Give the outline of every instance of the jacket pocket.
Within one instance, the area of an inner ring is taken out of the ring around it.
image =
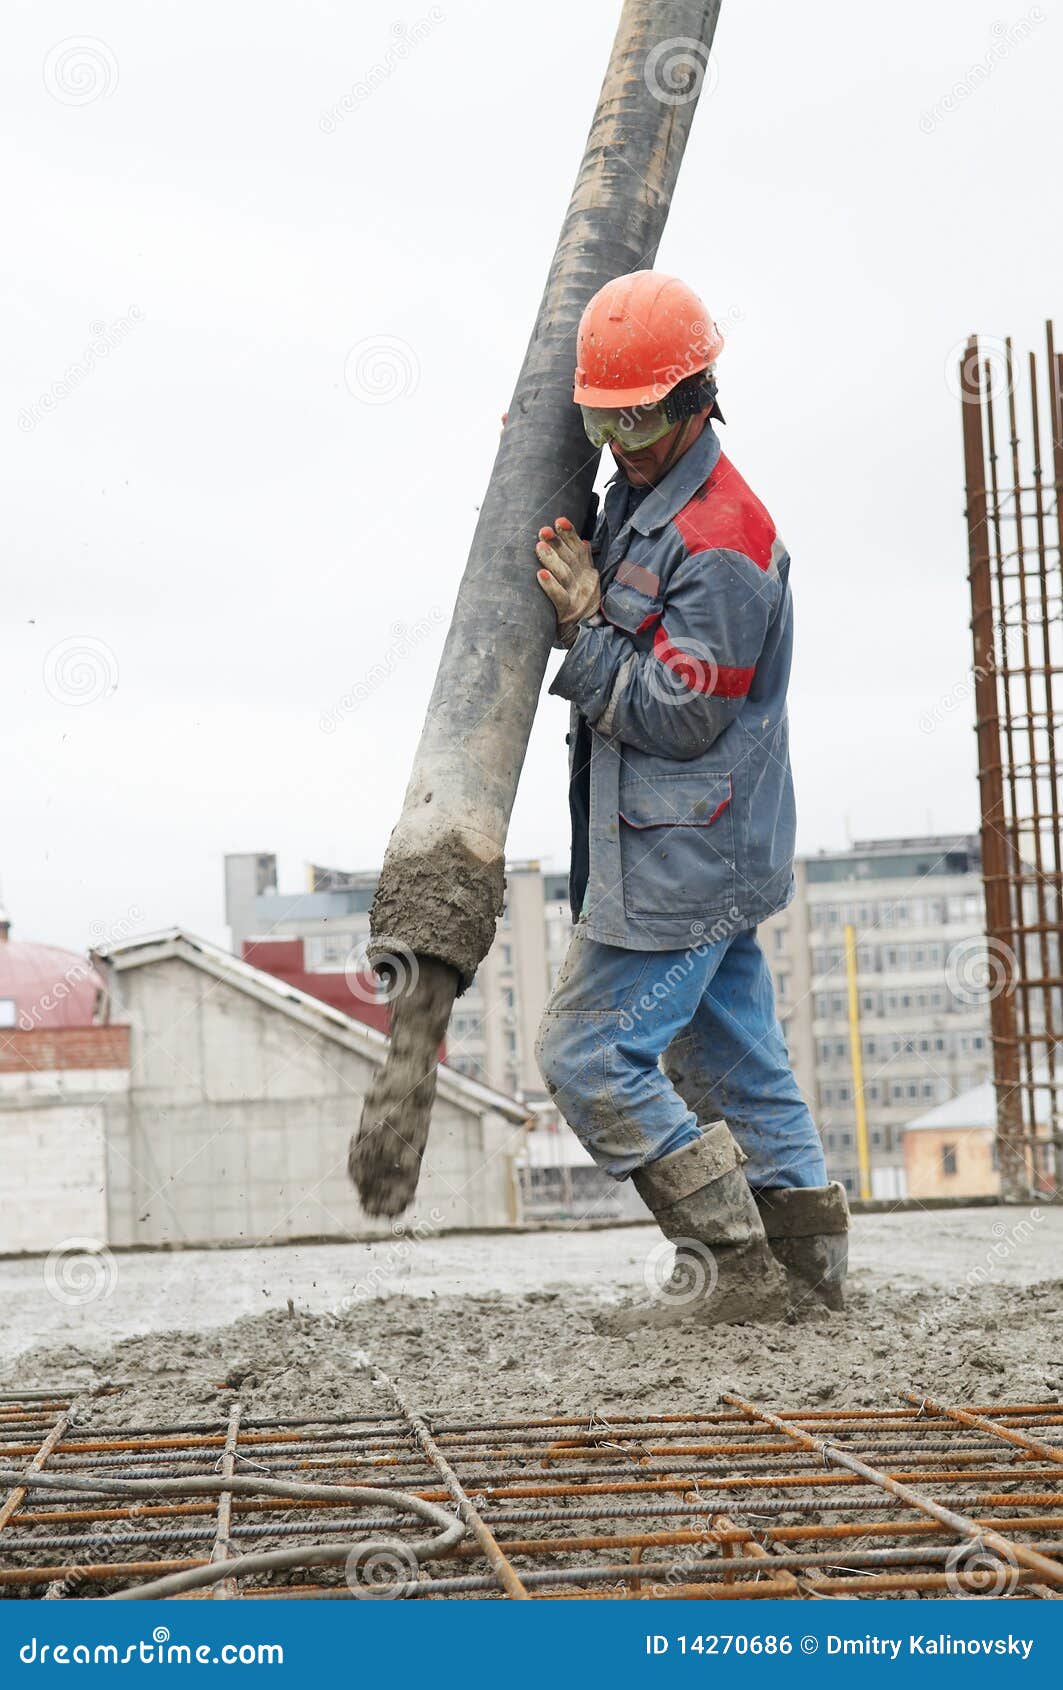
[[[651,628],[660,620],[662,609],[658,578],[642,568],[637,570],[627,565],[621,565],[621,570],[604,595],[602,613],[606,621],[619,630],[633,637]],[[637,576],[639,585],[623,575],[626,568],[630,576]]]
[[[646,774],[625,765],[620,781],[620,848],[625,910],[630,915],[691,917],[719,913],[735,904],[735,834],[732,807],[733,786],[730,773],[689,770],[660,773],[660,764]]]

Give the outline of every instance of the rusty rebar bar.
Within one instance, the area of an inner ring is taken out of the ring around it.
[[[236,1436],[255,1436],[254,1461],[269,1464],[258,1480],[240,1473],[233,1420],[121,1429],[71,1427],[48,1454],[48,1472],[26,1475],[40,1436],[20,1428],[19,1470],[0,1471],[0,1483],[28,1476],[35,1505],[17,1509],[4,1535],[0,1591],[66,1596],[95,1594],[122,1582],[134,1594],[211,1595],[211,1581],[239,1578],[240,1597],[341,1598],[353,1594],[346,1581],[304,1575],[293,1585],[277,1585],[274,1574],[295,1567],[338,1567],[354,1544],[390,1527],[403,1494],[452,1506],[455,1499],[435,1457],[442,1459],[526,1593],[541,1599],[699,1600],[984,1593],[985,1567],[968,1563],[975,1548],[1006,1567],[1009,1591],[1029,1599],[1055,1597],[1060,1587],[1022,1556],[1059,1556],[1063,1547],[1063,1404],[945,1405],[902,1391],[895,1406],[746,1412],[730,1402],[695,1414],[432,1419],[416,1411],[311,1420],[241,1417]],[[440,1549],[388,1595],[497,1597],[509,1594],[477,1535]],[[336,1474],[351,1468],[372,1473],[390,1508],[345,1508]],[[232,1559],[209,1564],[218,1536],[219,1503],[231,1492],[225,1537]],[[413,1524],[403,1523],[391,1542],[405,1563]],[[308,1467],[329,1481],[299,1494]],[[971,1523],[964,1535],[942,1521],[942,1511]],[[888,1488],[866,1480],[860,1468],[880,1474]]]
[[[967,1515],[950,1509],[864,1462],[842,1447],[815,1436],[795,1422],[786,1425],[768,1411],[731,1393],[725,1393],[725,1400],[743,1409],[753,1418],[786,1429],[788,1435],[807,1449],[814,1449],[828,1462],[843,1467],[892,1494],[910,1507],[919,1509],[962,1538],[973,1544],[987,1547],[1007,1561],[1013,1554],[1028,1570],[1037,1573],[1051,1584],[1063,1586],[1063,1564],[1026,1545],[1014,1545],[991,1528],[984,1527]]]
[[[381,1370],[377,1369],[377,1376],[391,1392],[395,1401],[406,1418],[420,1448],[439,1473],[463,1520],[473,1532],[493,1572],[507,1595],[512,1599],[530,1600],[527,1589],[464,1488],[450,1464],[437,1445],[426,1422],[396,1382]]]

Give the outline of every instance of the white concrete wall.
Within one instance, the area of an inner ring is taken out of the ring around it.
[[[0,1075],[0,1164],[3,1168],[3,1192],[0,1204],[0,1253],[56,1250],[73,1240],[107,1241],[106,1165],[104,1148],[105,1104],[111,1074],[64,1075]]]
[[[117,1108],[109,1119],[110,1238],[115,1244],[227,1240],[270,1241],[291,1237],[390,1234],[392,1226],[363,1215],[345,1169],[349,1139],[358,1124],[365,1090],[376,1068],[369,1059],[178,958],[123,970],[117,979],[124,1015],[131,1023],[132,1085],[128,1118]],[[402,1219],[404,1225],[442,1228],[505,1225],[516,1217],[512,1151],[520,1137],[505,1122],[438,1100],[417,1203]]]

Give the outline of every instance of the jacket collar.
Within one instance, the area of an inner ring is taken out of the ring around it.
[[[690,500],[709,477],[721,454],[721,445],[711,425],[707,423],[701,434],[639,505],[630,518],[630,526],[645,536],[665,526]]]

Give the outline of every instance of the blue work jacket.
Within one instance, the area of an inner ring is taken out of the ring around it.
[[[650,492],[629,511],[628,486],[617,476],[606,494],[592,544],[603,592],[601,612],[581,627],[550,688],[574,706],[569,756],[576,760],[589,723],[590,763],[586,888],[579,914],[581,931],[599,942],[639,950],[680,949],[758,924],[792,897],[795,814],[786,703],[792,651],[792,611],[788,555],[765,508],[725,456],[710,425]]]

